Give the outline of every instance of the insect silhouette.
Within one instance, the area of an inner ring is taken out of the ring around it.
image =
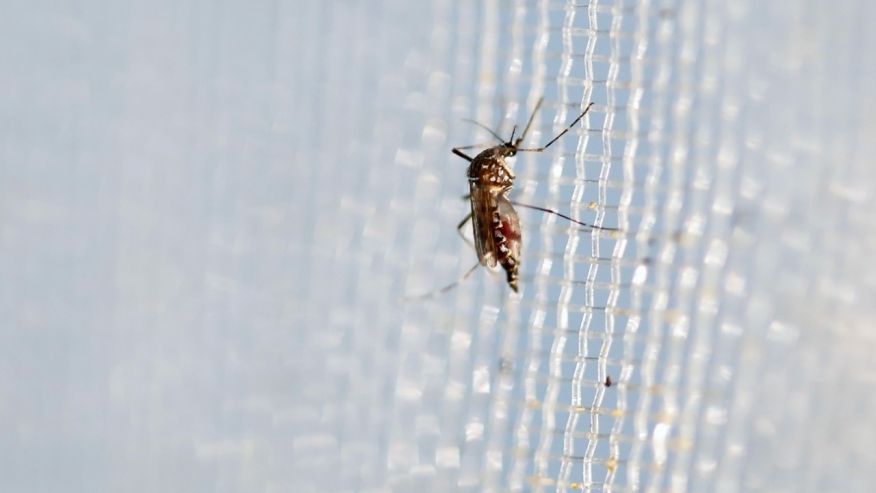
[[[618,231],[613,228],[597,227],[574,219],[555,210],[513,201],[507,195],[512,188],[516,177],[506,160],[520,152],[543,152],[567,133],[586,115],[594,103],[590,102],[571,124],[541,147],[531,148],[521,147],[543,101],[540,97],[523,131],[515,140],[517,125],[513,127],[511,137],[506,141],[491,129],[476,122],[472,122],[490,133],[501,144],[485,149],[472,158],[463,151],[481,146],[475,145],[452,148],[452,153],[469,162],[467,173],[470,193],[465,197],[470,200],[471,211],[456,227],[461,236],[464,225],[471,220],[473,231],[474,245],[479,261],[456,281],[440,289],[418,297],[427,298],[450,290],[463,281],[480,266],[495,268],[498,264],[504,269],[509,287],[516,293],[518,288],[522,235],[518,216],[514,205],[553,214],[593,230]]]

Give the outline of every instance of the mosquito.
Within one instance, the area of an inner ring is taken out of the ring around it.
[[[467,278],[480,266],[493,269],[499,264],[505,272],[507,284],[516,293],[518,288],[522,238],[518,215],[514,206],[532,209],[556,215],[592,230],[617,231],[613,228],[598,227],[579,221],[552,209],[520,203],[510,199],[507,195],[512,188],[516,177],[506,160],[520,152],[543,152],[567,133],[586,115],[594,103],[590,102],[571,124],[541,147],[529,148],[521,147],[543,101],[540,97],[522,133],[515,139],[517,124],[513,127],[510,138],[506,141],[491,129],[476,122],[470,121],[487,131],[501,143],[486,149],[472,157],[462,151],[480,146],[465,146],[452,148],[452,153],[469,162],[467,173],[469,193],[465,198],[470,201],[471,211],[456,227],[462,237],[462,230],[468,222],[472,223],[474,245],[479,261],[456,281],[442,288],[419,297],[426,298],[449,291]]]

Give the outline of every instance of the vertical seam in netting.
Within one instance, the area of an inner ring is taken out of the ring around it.
[[[598,184],[597,215],[596,224],[601,226],[605,213],[604,206],[608,204],[608,195],[606,183],[609,179],[612,165],[613,150],[612,141],[614,134],[613,130],[615,117],[614,112],[617,107],[616,89],[619,70],[617,61],[621,46],[621,30],[623,10],[611,9],[612,18],[609,30],[609,39],[611,43],[606,84],[606,110],[603,131],[603,149],[602,164]],[[613,341],[615,309],[617,305],[620,268],[617,262],[612,261],[609,265],[611,282],[606,298],[604,316],[604,328],[605,336],[601,345],[598,360],[598,376],[604,379],[607,372],[606,363]],[[599,419],[606,388],[598,384],[593,403],[594,414],[592,416],[591,439],[588,445],[587,463],[592,468],[599,438]],[[618,239],[612,253],[612,260],[623,256],[623,239]],[[595,235],[592,240],[595,249],[599,248],[599,242],[602,235]],[[602,480],[603,485],[607,481],[607,477]],[[594,482],[591,472],[590,482]]]
[[[608,204],[607,182],[610,178],[613,148],[612,144],[615,110],[618,106],[615,93],[620,69],[619,63],[622,47],[623,8],[610,8],[612,18],[609,33],[611,44],[606,91],[607,98],[605,122],[603,130],[603,140],[604,154],[598,185],[599,191],[597,205],[600,212],[596,224],[601,224],[606,209],[603,206]],[[615,328],[615,312],[620,294],[618,286],[623,282],[621,264],[613,261],[609,265],[611,279],[607,297],[604,318],[604,330],[605,334],[598,359],[598,381],[602,381],[608,373],[607,363],[611,350]],[[622,155],[624,164],[634,157],[637,137],[636,129],[627,128],[624,134],[624,144]],[[596,452],[599,434],[599,414],[595,412],[591,429],[592,437],[588,451],[588,461],[591,465]],[[624,235],[616,240],[612,254],[612,260],[622,258],[625,250],[627,239]],[[604,487],[612,483],[615,476],[614,472],[616,465],[609,461],[611,456],[605,458],[606,472],[602,482]],[[606,390],[602,385],[598,385],[593,405],[594,410],[601,410]],[[627,81],[630,94],[625,106],[629,109],[630,101],[638,88],[633,80]],[[616,440],[615,435],[609,434],[609,440]],[[598,235],[593,241],[597,246],[599,239]],[[624,204],[618,203],[619,213]]]
[[[570,384],[570,407],[563,433],[563,450],[557,484],[558,491],[566,491],[573,483],[569,481],[576,462],[582,461],[581,484],[576,486],[589,487],[593,485],[592,463],[595,452],[595,432],[598,428],[598,417],[594,412],[601,399],[598,390],[590,411],[590,432],[584,454],[576,454],[575,433],[582,414],[586,413],[582,395],[582,387],[588,383],[584,379],[589,351],[587,335],[594,316],[592,310],[585,309],[577,334],[578,347],[576,353],[576,361]],[[588,6],[588,16],[587,43],[584,54],[584,81],[585,86],[579,106],[587,105],[593,88],[587,88],[585,84],[595,81],[593,59],[598,40],[598,4],[592,1]],[[574,53],[573,31],[576,12],[574,4],[568,4],[563,31],[563,66],[558,83],[564,104],[561,114],[564,118],[568,102],[568,85]],[[586,130],[579,138],[575,155],[575,165],[576,177],[574,190],[570,202],[576,206],[582,202],[587,184],[584,158],[590,135]],[[564,253],[564,277],[574,279],[576,268],[574,256],[581,238],[573,234],[568,238]],[[584,307],[595,307],[595,283],[599,266],[592,262],[587,269]],[[574,292],[574,287],[566,285],[562,287],[558,307],[558,319],[562,320],[561,329],[568,329],[568,304]],[[562,369],[561,361],[566,343],[566,336],[556,339],[552,354],[561,356],[556,361],[560,370],[556,376],[560,377]],[[596,233],[592,233],[591,257],[599,258],[599,245]],[[597,226],[601,224],[603,213],[600,209],[593,223]],[[579,218],[579,207],[572,206],[574,218]],[[590,115],[584,119],[584,127],[589,129]],[[604,186],[598,194],[603,197]]]

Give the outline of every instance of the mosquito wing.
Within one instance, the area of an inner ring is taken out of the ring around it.
[[[470,192],[472,216],[473,234],[478,257],[481,265],[493,268],[497,265],[497,259],[495,253],[495,246],[492,232],[493,228],[492,222],[496,208],[495,199],[488,191],[483,189],[474,183],[470,183]]]

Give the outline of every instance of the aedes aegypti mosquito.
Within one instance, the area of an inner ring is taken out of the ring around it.
[[[518,275],[521,257],[521,230],[515,206],[551,213],[592,230],[617,231],[613,228],[598,227],[574,219],[555,210],[517,202],[509,199],[507,195],[513,186],[515,175],[506,162],[506,158],[515,156],[519,152],[543,152],[563,136],[585,116],[594,103],[589,103],[580,115],[567,127],[543,146],[535,148],[521,148],[522,144],[543,101],[540,97],[521,135],[515,139],[517,124],[513,127],[511,137],[506,141],[491,129],[476,122],[472,122],[490,133],[500,144],[486,149],[472,158],[462,151],[481,146],[475,145],[452,148],[452,153],[470,162],[467,172],[470,191],[466,198],[470,200],[471,211],[456,227],[461,236],[462,228],[471,220],[478,262],[456,281],[440,289],[417,297],[426,298],[448,291],[464,280],[480,266],[495,268],[498,264],[505,270],[507,283],[513,291],[518,292]]]

